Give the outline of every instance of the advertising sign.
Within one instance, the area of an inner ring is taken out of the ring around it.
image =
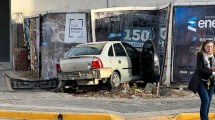
[[[97,12],[93,15],[95,15],[95,41],[113,41],[118,40],[127,42],[139,50],[141,50],[143,43],[147,40],[155,40],[155,28],[157,24],[156,17],[157,19],[157,10],[152,10],[148,11],[144,10],[120,10],[116,11],[105,11]]]
[[[165,44],[166,36],[167,19],[168,17],[167,15],[168,7],[161,9],[154,8],[154,9],[147,10],[143,8],[142,10],[136,10],[136,8],[133,9],[131,8],[127,10],[118,8],[114,8],[114,10],[108,9],[106,9],[91,11],[92,23],[93,40],[96,41],[112,41],[117,40],[124,41],[130,44],[134,47],[139,51],[142,51],[142,47],[145,41],[150,40],[152,40],[155,45],[157,52],[159,58],[160,68],[162,68]]]
[[[173,81],[178,82],[189,81],[195,69],[196,61],[196,53],[200,46],[202,41],[209,39],[210,40],[214,40],[215,38],[215,15],[214,10],[215,12],[215,6],[213,5],[198,5],[194,6],[175,6],[174,9],[174,49],[173,70]]]
[[[86,14],[67,14],[66,17],[65,35],[65,41],[63,42],[70,43],[86,43],[87,41],[87,37],[86,20]]]

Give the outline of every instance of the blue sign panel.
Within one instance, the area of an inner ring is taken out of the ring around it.
[[[174,7],[174,38],[174,50],[173,71],[173,80],[174,82],[178,82],[189,81],[195,69],[196,63],[196,53],[200,46],[202,41],[209,39],[210,40],[214,40],[215,38],[215,6],[213,5],[199,5],[197,6],[180,6]]]
[[[147,11],[139,10],[140,11],[133,10],[123,11],[119,10],[119,11],[111,11],[100,12],[96,13],[96,22],[95,29],[96,37],[96,41],[104,41],[108,40],[109,41],[113,41],[118,40],[127,42],[137,49],[141,49],[145,41],[150,39],[154,41],[156,41],[155,37],[158,21],[158,10]]]

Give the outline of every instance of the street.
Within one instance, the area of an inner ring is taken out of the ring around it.
[[[158,98],[150,99],[136,98],[132,99],[116,98],[106,98],[84,97],[77,97],[67,93],[60,93],[42,90],[33,89],[17,90],[11,93],[7,90],[5,82],[2,76],[3,72],[2,70],[1,74],[0,89],[0,108],[3,110],[12,110],[27,111],[62,112],[86,113],[110,113],[119,115],[124,117],[128,120],[139,119],[152,116],[158,116],[175,115],[184,112],[199,112],[199,107],[200,101],[198,97],[182,98]],[[215,102],[212,101],[211,111],[215,111]]]

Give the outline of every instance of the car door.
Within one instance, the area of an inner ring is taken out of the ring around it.
[[[120,72],[121,80],[122,81],[129,81],[132,74],[132,69],[131,62],[125,51],[125,50],[121,44],[122,43],[114,43],[113,46],[114,57],[111,58],[111,62],[113,66],[113,68],[114,68]]]
[[[141,71],[140,58],[140,53],[137,51],[138,50],[130,45],[131,44],[125,43],[124,42],[122,43],[131,61],[132,67],[132,76],[139,75],[141,75]]]
[[[152,83],[158,80],[156,79],[158,78],[154,78],[156,77],[160,74],[159,63],[158,59],[154,46],[153,42],[150,40],[146,40],[144,44],[142,49],[141,56],[141,61],[142,75],[145,82],[149,82]]]

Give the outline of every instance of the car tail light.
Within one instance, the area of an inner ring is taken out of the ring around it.
[[[102,68],[103,68],[103,64],[100,58],[96,57],[94,57],[92,63],[91,64],[91,68],[95,69]]]
[[[56,69],[59,74],[61,71],[60,64],[58,62],[56,65]]]

